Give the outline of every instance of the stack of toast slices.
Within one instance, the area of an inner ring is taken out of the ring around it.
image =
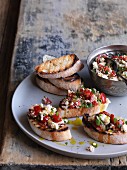
[[[61,57],[48,60],[35,67],[36,73],[36,82],[39,87],[45,91],[53,94],[60,95],[67,95],[68,90],[78,91],[76,90],[81,86],[82,82],[82,80],[80,76],[76,73],[79,72],[82,68],[83,70],[84,65],[83,64],[75,54],[71,54],[69,55],[61,56]]]

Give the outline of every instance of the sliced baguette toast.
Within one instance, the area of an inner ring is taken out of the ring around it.
[[[49,129],[43,130],[40,125],[38,125],[36,121],[32,119],[28,119],[30,125],[32,129],[36,134],[45,139],[53,141],[63,141],[71,139],[71,137],[72,137],[69,129],[67,125],[65,125],[58,130],[53,130]]]
[[[55,108],[50,105],[49,105],[38,104],[34,105],[30,108],[28,113],[27,114],[28,121],[33,131],[39,136],[45,139],[55,141],[62,141],[71,139],[71,134],[70,130],[58,113],[56,108]]]
[[[88,113],[92,115],[98,113],[98,112],[106,110],[110,102],[108,98],[107,99],[104,93],[98,93],[100,92],[95,89],[91,89],[82,87],[81,88],[77,90],[77,92],[72,91],[68,91],[68,95],[61,101],[60,102],[58,110],[59,114],[63,117],[69,118],[71,117],[82,116],[87,113]]]
[[[57,58],[50,60],[47,61],[35,67],[36,72],[40,77],[53,79],[56,78],[66,77],[70,76],[79,71],[84,67],[83,63],[81,62],[75,54],[71,54],[69,55],[68,55]]]
[[[127,144],[127,133],[123,133],[119,132],[113,135],[106,134],[102,133],[100,133],[96,131],[92,128],[88,128],[87,126],[84,126],[84,131],[92,138],[97,141],[108,144]]]
[[[108,102],[104,104],[99,104],[93,107],[89,108],[84,108],[86,107],[81,108],[77,108],[69,109],[71,108],[66,109],[62,109],[60,106],[58,109],[58,111],[61,117],[62,116],[64,118],[70,118],[79,116],[83,116],[84,114],[88,114],[93,115],[102,111],[105,111],[107,108],[109,104],[109,102]]]
[[[49,93],[55,94],[58,95],[62,95],[60,96],[64,95],[67,95],[67,90],[62,89],[57,87],[51,83],[50,83],[48,79],[44,79],[40,77],[37,75],[35,76],[37,77],[35,77],[37,85],[43,90]]]
[[[110,114],[106,112],[102,112],[92,116],[91,116],[88,114],[83,116],[84,131],[92,138],[96,140],[97,141],[108,144],[126,144],[127,142],[127,128],[126,121],[123,119],[119,119],[115,118],[113,114]],[[104,116],[105,115],[107,116]]]
[[[79,87],[83,84],[81,79],[79,75],[75,73],[74,75],[64,78],[52,79],[48,79],[50,82],[59,88],[69,90],[77,91]]]

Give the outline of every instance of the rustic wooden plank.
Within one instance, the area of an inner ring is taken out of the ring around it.
[[[10,0],[5,0],[0,1],[0,10],[1,8],[0,13],[0,19],[1,17],[0,24],[0,54],[1,54],[2,48],[2,42],[4,38],[5,31],[7,19],[9,6],[10,2]],[[1,111],[0,113],[0,118],[1,116],[0,123],[0,142],[2,139],[2,137],[1,137],[3,125],[4,120],[4,116],[2,115],[4,115]],[[1,110],[3,110],[3,103],[4,103],[3,99],[2,99],[4,95],[3,90],[1,90],[1,94],[0,98],[1,104]],[[0,77],[2,76],[3,62],[2,64],[3,57],[1,56],[0,59]],[[4,80],[0,79],[0,89],[2,89],[3,85],[3,81]],[[1,145],[0,147],[1,149]]]
[[[121,1],[117,0],[102,0],[87,0],[85,1],[81,0],[77,1],[69,0],[62,1],[56,0],[45,0],[41,1],[37,0],[21,0],[20,16],[18,26],[18,30],[15,45],[13,56],[13,60],[11,68],[11,78],[9,87],[8,102],[6,109],[6,113],[7,119],[6,119],[4,132],[6,133],[0,161],[1,164],[35,165],[51,166],[57,167],[68,166],[72,168],[90,166],[97,166],[109,168],[108,166],[112,166],[127,165],[126,156],[111,159],[101,160],[86,160],[71,158],[57,154],[42,147],[41,147],[29,139],[17,126],[11,114],[10,106],[12,93],[19,82],[33,71],[35,65],[42,60],[42,56],[46,53],[57,56],[72,52],[76,53],[81,58],[86,58],[91,50],[99,46],[111,44],[126,44],[127,41],[126,30],[127,23],[125,22],[127,19],[126,0]]]
[[[2,148],[2,144],[3,138],[1,137],[5,135],[2,133],[4,123],[5,113],[6,103],[7,97],[8,83],[10,71],[10,67],[11,63],[13,49],[15,36],[16,30],[16,25],[18,17],[18,12],[20,1],[7,0],[3,1],[4,0],[0,1],[1,9],[0,13],[2,18],[4,18],[5,19],[1,21],[5,23],[1,23],[1,29],[0,27],[1,33],[0,31],[0,36],[3,35],[0,50],[0,89],[3,89],[1,90],[0,99],[0,110],[1,108],[0,117],[0,151]],[[2,32],[3,26],[4,27],[3,34]]]
[[[0,48],[1,46],[3,37],[5,29],[7,19],[9,4],[10,4],[10,0],[1,0],[0,3],[0,10],[1,8],[0,13]]]

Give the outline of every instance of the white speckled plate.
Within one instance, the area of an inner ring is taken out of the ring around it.
[[[88,151],[86,151],[86,147],[90,146],[89,141],[94,141],[94,140],[88,137],[83,130],[83,126],[80,126],[74,127],[74,125],[69,125],[72,133],[73,139],[75,141],[55,142],[44,140],[42,139],[33,132],[28,123],[27,119],[26,114],[31,105],[38,103],[41,103],[43,96],[48,96],[53,102],[53,106],[58,106],[59,102],[63,97],[62,97],[55,95],[50,94],[43,91],[36,86],[34,82],[34,74],[32,74],[22,81],[22,82],[18,87],[15,92],[13,96],[12,103],[12,110],[15,120],[19,126],[25,133],[27,135],[33,140],[44,147],[58,153],[72,157],[87,159],[102,159],[114,157],[122,155],[125,155],[127,152],[127,145],[115,145],[105,144],[97,142],[98,146],[93,153]],[[118,115],[122,117],[127,117],[127,97],[114,97],[108,96],[111,101],[110,107],[109,105],[108,110],[111,113],[113,113],[118,116]],[[86,83],[84,84],[91,85],[90,80],[87,68],[85,68],[80,73],[84,79]]]

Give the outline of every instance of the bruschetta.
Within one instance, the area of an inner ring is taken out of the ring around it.
[[[36,72],[40,77],[44,78],[48,78],[52,79],[56,78],[67,77],[72,75],[77,72],[81,70],[84,66],[83,64],[75,54],[69,54],[71,55],[66,55],[61,57],[46,61],[35,67]]]
[[[55,141],[62,141],[71,139],[71,134],[70,130],[67,125],[58,113],[56,108],[51,106],[50,104],[46,105],[40,104],[41,105],[38,104],[34,105],[29,109],[29,111],[27,115],[29,123],[33,131],[39,136],[45,139]]]
[[[122,118],[118,118],[113,115],[114,114],[109,114],[108,112],[104,111],[94,115],[90,116],[89,114],[85,114],[83,117],[84,130],[89,136],[97,141],[108,144],[126,144],[127,142],[127,122],[126,120]]]
[[[104,93],[100,93],[94,88],[90,89],[88,88],[84,88],[83,86],[76,91],[76,92],[68,90],[68,95],[61,101],[60,102],[59,106],[58,111],[60,115],[60,116],[68,118],[73,117],[79,116],[83,116],[85,113],[89,113],[91,115],[98,113],[98,112],[106,110],[110,102],[110,101],[106,96]]]

